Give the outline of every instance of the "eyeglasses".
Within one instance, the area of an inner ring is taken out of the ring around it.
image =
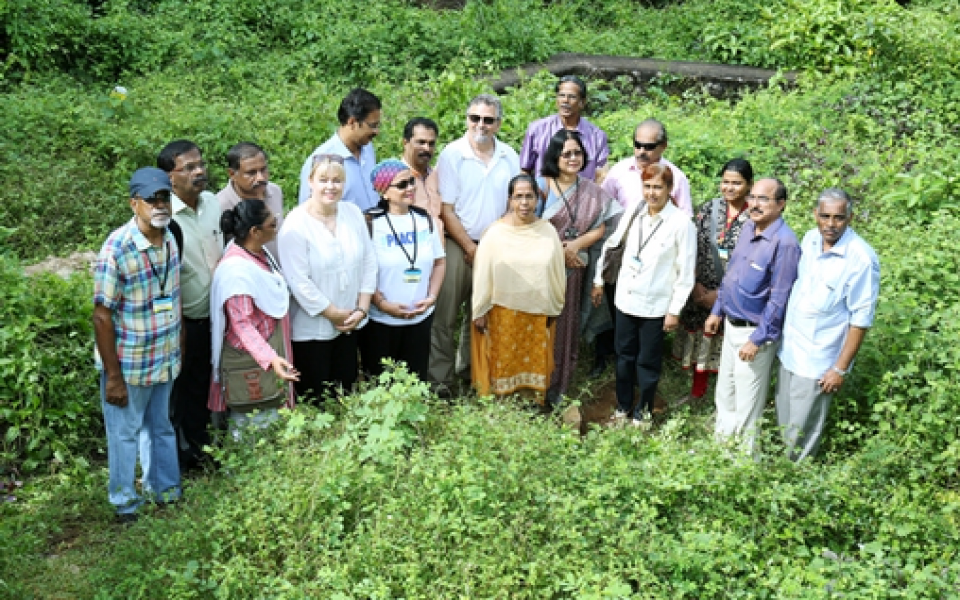
[[[161,203],[171,203],[171,196],[168,194],[164,194],[162,195],[155,195],[147,197],[141,197],[141,200],[152,206]]]
[[[405,190],[409,187],[416,187],[416,178],[412,177],[392,184],[388,187],[394,187],[401,191]]]
[[[379,131],[381,128],[382,123],[380,122],[372,123],[368,123],[364,121],[361,121],[361,123],[372,130]]]
[[[652,151],[661,145],[662,142],[645,143],[635,140],[633,142],[635,149],[648,151]]]
[[[186,164],[181,167],[172,169],[172,171],[176,172],[180,172],[191,173],[200,170],[205,170],[208,164],[204,161],[199,161],[201,162]]]
[[[344,160],[342,156],[333,154],[318,154],[313,157],[312,164],[314,166],[320,163],[326,162],[335,163],[340,165],[344,165]]]
[[[468,118],[470,122],[476,124],[482,121],[484,125],[491,126],[497,122],[498,118],[489,116],[482,116],[474,114],[469,114]]]
[[[772,202],[774,200],[771,198],[766,196],[749,194],[746,198],[748,202],[759,203],[764,203],[764,204]]]
[[[562,152],[560,156],[564,159],[569,159],[580,158],[584,155],[583,151],[579,150],[572,150],[570,151]]]

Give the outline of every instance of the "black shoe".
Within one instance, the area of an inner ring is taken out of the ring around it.
[[[554,389],[547,389],[545,396],[545,402],[544,406],[547,410],[551,410],[555,408],[559,405],[562,400],[562,396],[558,390]]]
[[[130,525],[134,523],[139,519],[139,515],[136,513],[119,513],[116,517],[117,522],[122,525]]]
[[[594,379],[598,378],[603,375],[606,370],[607,363],[606,358],[600,358],[595,361],[594,366],[588,374],[588,379]]]

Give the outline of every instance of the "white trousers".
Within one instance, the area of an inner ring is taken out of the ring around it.
[[[753,361],[745,362],[739,358],[739,351],[754,331],[755,327],[736,327],[726,320],[721,360],[717,377],[715,401],[717,412],[715,430],[716,438],[724,441],[732,437],[739,437],[743,451],[756,457],[759,453],[758,433],[761,425],[761,419],[767,396],[772,366],[779,346],[779,342],[764,345],[760,347]]]

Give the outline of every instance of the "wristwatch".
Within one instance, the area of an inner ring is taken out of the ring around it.
[[[835,365],[831,367],[833,371],[844,377],[848,375],[849,371],[849,369],[845,370],[841,369]]]

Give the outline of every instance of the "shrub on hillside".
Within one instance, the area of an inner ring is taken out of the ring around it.
[[[91,281],[88,274],[78,274],[66,281],[49,274],[27,277],[23,275],[19,262],[0,253],[0,476],[13,472],[29,472],[45,469],[53,470],[69,461],[84,461],[100,444],[101,419],[97,376],[93,367]]]

